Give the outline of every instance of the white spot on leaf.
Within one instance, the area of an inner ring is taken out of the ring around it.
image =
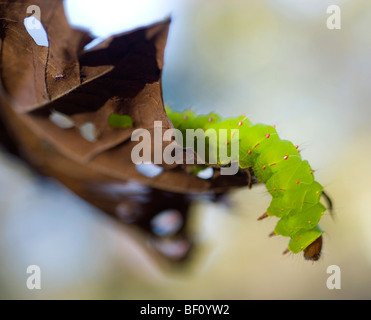
[[[187,240],[183,239],[171,239],[163,238],[161,239],[155,239],[152,244],[154,245],[157,250],[166,256],[170,258],[175,260],[184,258],[189,251],[191,246],[189,242]]]
[[[161,167],[150,162],[143,162],[145,163],[136,164],[136,170],[143,175],[147,177],[152,178],[157,176],[162,173],[164,169]]]
[[[199,177],[199,178],[207,180],[207,179],[211,179],[214,173],[214,171],[212,167],[209,167],[205,169],[198,172],[197,177]]]
[[[181,214],[178,210],[173,209],[169,209],[161,212],[152,219],[151,222],[152,231],[156,234],[160,236],[167,236],[172,235],[179,231],[183,224],[183,218]]]
[[[116,213],[119,218],[123,221],[127,223],[132,223],[139,219],[142,214],[141,210],[138,209],[135,204],[122,202],[116,208]]]
[[[95,142],[97,141],[99,136],[99,132],[94,124],[90,122],[88,122],[80,126],[80,132],[83,138],[90,142]]]
[[[25,18],[24,21],[24,25],[26,29],[29,34],[33,39],[37,45],[47,47],[49,47],[49,43],[48,39],[47,34],[42,24],[39,20],[32,16],[31,17]]]
[[[69,129],[74,127],[75,125],[74,120],[73,122],[72,118],[60,112],[53,110],[49,117],[49,118],[54,124],[63,129]]]

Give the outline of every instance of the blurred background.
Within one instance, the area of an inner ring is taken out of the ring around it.
[[[370,139],[371,93],[371,40],[368,34],[371,27],[371,7],[366,0],[341,1],[337,0],[156,0],[114,1],[68,0],[64,4],[71,24],[89,29],[100,39],[112,34],[155,22],[171,15],[172,20],[166,52],[163,79],[164,101],[175,109],[191,108],[200,113],[215,111],[224,116],[235,116],[246,113],[252,121],[276,125],[281,138],[288,139],[301,146],[303,158],[308,160],[316,171],[315,176],[333,200],[335,208],[333,219],[327,213],[320,222],[325,231],[323,256],[318,263],[306,262],[301,255],[281,255],[288,241],[283,237],[267,238],[277,221],[274,217],[258,223],[257,218],[266,210],[271,199],[263,185],[240,189],[231,195],[231,208],[202,201],[193,205],[189,227],[198,244],[188,264],[171,267],[162,263],[135,231],[117,223],[80,199],[56,181],[39,177],[20,162],[0,150],[0,298],[99,299],[371,299],[371,250],[370,173],[368,161],[371,157]],[[341,8],[341,30],[330,30],[326,27],[327,7],[334,4]],[[41,290],[28,290],[26,269],[30,264],[41,267]],[[341,268],[341,290],[330,290],[326,287],[327,269],[332,264]]]

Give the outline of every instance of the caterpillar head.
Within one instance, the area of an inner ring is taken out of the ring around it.
[[[304,258],[307,260],[318,261],[321,255],[322,245],[322,235],[318,238],[307,247],[304,251]]]

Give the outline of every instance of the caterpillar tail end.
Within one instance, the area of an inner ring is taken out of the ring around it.
[[[304,250],[304,258],[307,260],[313,261],[317,261],[320,259],[322,250],[322,235],[318,238],[312,243]],[[288,248],[284,250],[282,254],[285,255],[291,251]]]
[[[320,259],[322,248],[322,235],[318,238],[312,243],[304,250],[304,258],[307,260],[317,261]]]

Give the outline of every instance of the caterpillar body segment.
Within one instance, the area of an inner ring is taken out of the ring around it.
[[[318,224],[326,209],[320,202],[321,195],[323,190],[322,186],[314,180],[314,171],[307,161],[301,159],[298,149],[292,142],[280,139],[276,129],[272,126],[261,124],[253,124],[245,116],[223,119],[218,115],[214,113],[198,116],[192,111],[178,112],[166,107],[166,111],[175,128],[179,129],[185,136],[187,129],[201,129],[207,135],[209,129],[213,129],[219,134],[207,136],[205,147],[205,161],[208,162],[210,150],[218,150],[217,163],[221,165],[228,164],[231,160],[220,156],[225,150],[231,155],[231,144],[237,140],[239,145],[239,151],[236,157],[241,169],[252,168],[257,179],[266,184],[267,191],[272,195],[272,200],[266,212],[266,216],[275,216],[279,219],[273,234],[289,237],[288,250],[296,254],[304,250],[304,258],[311,260],[318,260],[320,256],[322,247],[322,235],[323,231]],[[195,140],[194,147],[197,153],[197,144]]]

